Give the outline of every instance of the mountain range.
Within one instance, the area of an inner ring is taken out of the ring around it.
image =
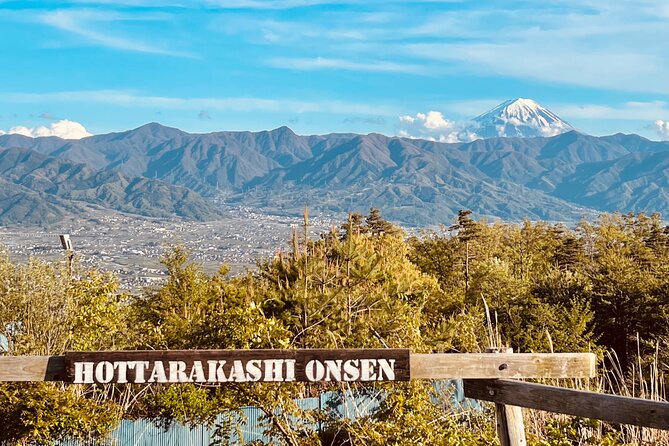
[[[311,209],[331,212],[366,211],[371,207],[380,207],[387,218],[408,225],[450,223],[459,209],[472,209],[477,215],[516,220],[527,218],[569,222],[604,211],[656,211],[669,214],[669,142],[654,142],[637,135],[592,136],[577,132],[551,112],[528,100],[515,100],[479,119],[479,130],[489,124],[514,137],[492,137],[464,143],[448,143],[376,134],[337,134],[301,136],[286,127],[260,132],[222,132],[194,134],[153,123],[125,132],[91,136],[77,140],[65,140],[54,137],[33,138],[17,135],[0,135],[0,224],[50,224],[68,213],[84,214],[89,206],[159,217],[177,216],[201,220],[220,218],[222,204],[241,204],[268,212],[297,213],[307,204]]]

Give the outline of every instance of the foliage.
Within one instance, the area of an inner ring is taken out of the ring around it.
[[[529,439],[528,444],[532,446],[562,446],[583,445],[614,446],[624,444],[619,441],[620,435],[613,431],[603,432],[603,427],[601,422],[577,417],[573,417],[568,419],[564,417],[556,417],[549,420],[545,425],[543,434],[540,438],[533,434]]]
[[[222,267],[217,274],[209,276],[202,272],[198,265],[188,260],[189,254],[183,247],[177,246],[167,252],[162,260],[169,274],[167,281],[164,285],[134,298],[129,309],[131,339],[135,340],[134,348],[149,349],[226,349],[287,348],[290,343],[289,331],[278,320],[264,315],[262,310],[252,299],[253,288],[246,278],[226,279],[228,268]],[[250,399],[248,394],[265,395],[258,387],[229,386],[224,393],[220,389],[204,388],[189,384],[177,385],[152,385],[146,395],[128,410],[131,416],[151,418],[166,427],[175,421],[186,425],[211,424],[220,410],[236,410],[243,406],[266,401]]]
[[[74,268],[71,275],[65,264],[50,264],[34,259],[23,265],[13,265],[5,254],[0,260],[0,339],[5,338],[5,353],[15,355],[58,355],[67,350],[116,348],[123,345],[124,322],[122,296],[118,295],[117,282],[112,276]],[[122,409],[100,389],[68,387],[64,388],[48,383],[29,384],[0,384],[0,419],[5,427],[0,432],[0,441],[20,441],[44,444],[67,437],[86,438],[105,435],[120,420]]]
[[[444,315],[442,335],[434,334],[434,340],[455,351],[471,351],[485,346],[484,300],[491,310],[496,328],[505,344],[513,346],[518,351],[589,351],[595,339],[592,324],[594,314],[591,309],[590,286],[585,275],[565,268],[565,264],[576,265],[572,252],[559,254],[563,248],[564,228],[525,221],[522,225],[501,224],[489,225],[471,220],[468,212],[460,212],[458,222],[442,235],[433,234],[425,238],[411,240],[412,251],[410,257],[415,264],[438,279],[445,293],[452,295],[451,303],[456,307],[443,305],[440,308]],[[459,326],[459,331],[445,339],[444,335],[454,325]]]
[[[204,387],[200,387],[186,383],[175,385],[166,386],[158,392],[152,393],[143,400],[144,417],[156,420],[158,424],[162,424],[166,428],[175,421],[185,425],[212,424],[216,416],[220,412],[219,401],[209,396],[210,390]]]
[[[3,427],[0,431],[0,442],[10,442],[45,445],[52,444],[54,440],[60,440],[71,438],[90,440],[107,435],[117,424],[122,413],[112,401],[96,400],[80,394],[75,388],[58,386],[50,383],[4,384],[0,386],[0,419]]]
[[[369,416],[338,420],[327,425],[321,434],[322,444],[355,445],[361,444],[370,445],[442,445],[446,446],[487,445],[496,443],[496,434],[494,430],[494,422],[489,413],[468,413],[455,409],[449,401],[450,393],[436,392],[431,383],[412,382],[404,385],[395,384],[384,388],[384,396],[379,409]]]
[[[212,275],[206,274],[183,247],[168,248],[162,260],[168,276],[164,283],[131,296],[120,292],[115,276],[76,266],[70,271],[65,262],[48,263],[33,259],[24,264],[12,264],[5,252],[0,253],[0,351],[14,355],[56,355],[68,350],[138,349],[373,348],[409,348],[413,351],[478,352],[500,341],[518,351],[616,351],[622,381],[650,361],[657,365],[667,360],[657,346],[669,339],[669,234],[658,215],[604,215],[594,222],[582,222],[574,229],[542,222],[494,223],[473,219],[470,211],[462,210],[452,225],[405,240],[403,232],[383,218],[377,208],[368,215],[353,214],[340,226],[325,234],[311,234],[307,214],[302,229],[293,231],[289,249],[259,263],[256,271],[230,278],[227,266]],[[104,436],[120,418],[148,418],[165,427],[176,421],[185,425],[212,424],[222,410],[229,416],[218,429],[220,445],[237,441],[229,432],[245,405],[261,409],[270,441],[292,445],[347,444],[425,444],[446,445],[493,444],[496,440],[491,412],[455,411],[430,382],[397,385],[277,384],[230,384],[223,387],[204,387],[191,384],[138,386],[120,385],[62,387],[51,384],[0,384],[0,423],[11,427],[0,431],[0,441],[44,444],[67,437]],[[530,445],[617,444],[621,433],[586,420],[557,417],[534,424]],[[354,419],[337,417],[329,410],[304,410],[295,401],[327,391],[381,396],[379,408]]]
[[[75,270],[72,276],[65,264],[50,264],[34,259],[23,265],[12,265],[6,256],[0,258],[0,332],[7,340],[7,352],[11,354],[56,355],[68,350],[89,350],[124,346],[124,309],[122,304],[123,296],[118,294],[118,282],[112,275],[100,273],[94,270],[86,271]]]
[[[591,263],[586,270],[592,284],[592,307],[598,317],[596,331],[601,337],[602,344],[615,350],[625,368],[629,366],[636,350],[637,335],[647,343],[647,351],[651,351],[656,340],[669,334],[669,264],[667,260],[668,234],[660,225],[660,217],[656,214],[649,217],[644,214],[635,215],[631,214],[625,215],[614,214],[601,216],[596,226],[580,225],[585,237],[595,238],[591,248]]]
[[[341,236],[331,234],[316,241],[303,241],[289,256],[281,255],[260,265],[255,294],[257,300],[267,315],[274,316],[291,328],[294,346],[316,348],[375,347],[410,347],[418,350],[422,349],[421,326],[426,322],[422,315],[424,309],[441,296],[436,281],[420,272],[406,257],[407,248],[400,236],[386,233],[375,233],[366,229],[362,232],[346,232]]]

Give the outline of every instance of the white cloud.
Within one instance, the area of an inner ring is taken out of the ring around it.
[[[657,117],[669,115],[669,102],[660,100],[652,101],[631,101],[610,104],[553,102],[547,107],[564,120],[602,120],[625,121],[655,121]],[[476,116],[495,107],[509,98],[494,98],[446,102],[442,103],[443,109],[453,114],[469,117]]]
[[[333,100],[305,101],[278,98],[274,99],[245,97],[203,98],[185,98],[143,95],[133,91],[115,90],[91,90],[89,91],[77,91],[38,93],[22,93],[0,92],[1,97],[5,100],[23,103],[49,103],[60,102],[83,103],[97,103],[136,108],[163,108],[167,109],[221,111],[254,112],[252,111],[291,113],[329,113],[338,114],[381,115],[386,116],[399,113],[394,107],[387,104],[374,105]]]
[[[364,0],[339,0],[335,1],[331,0],[275,0],[271,1],[255,0],[208,0],[203,3],[220,8],[231,9],[288,9],[315,6],[323,5],[338,4],[343,5],[364,3]]]
[[[631,101],[616,105],[588,104],[557,104],[550,108],[559,115],[569,119],[575,118],[580,119],[619,120],[639,121],[637,120],[650,121],[655,120],[657,116],[669,114],[669,105],[666,101]]]
[[[11,128],[7,131],[0,130],[0,135],[5,134],[17,134],[32,137],[43,137],[54,136],[66,139],[79,139],[93,135],[87,131],[83,125],[77,122],[68,120],[62,120],[52,123],[49,127],[43,126],[32,128],[24,126],[16,126]]]
[[[267,20],[234,15],[223,28],[227,32],[241,32],[250,39],[265,35],[273,44],[298,42],[320,52],[323,57],[334,60],[349,59],[353,47],[358,61],[381,59],[400,65],[412,64],[424,68],[420,73],[474,73],[490,76],[498,75],[556,83],[635,91],[669,92],[664,81],[669,67],[665,42],[669,39],[669,28],[661,14],[669,10],[666,2],[645,0],[630,2],[551,0],[546,8],[529,3],[511,8],[489,2],[463,7],[457,5],[446,10],[412,7],[405,4],[377,17],[378,9],[370,8],[364,11],[347,9],[320,15],[317,20],[302,20],[298,18]],[[271,7],[286,7],[321,3],[321,0],[279,0]],[[242,4],[260,6],[259,0],[246,0]],[[334,64],[320,64],[320,69],[337,68]],[[218,5],[239,3],[225,0],[217,0]]]
[[[92,43],[111,48],[129,51],[191,58],[195,57],[192,53],[174,51],[130,38],[113,35],[109,31],[104,33],[101,29],[105,23],[116,21],[123,21],[130,18],[110,12],[101,13],[87,10],[58,10],[45,13],[38,17],[41,22],[64,31],[69,32],[83,38]]]
[[[433,38],[424,42],[399,46],[395,49],[409,57],[423,58],[443,69],[469,73],[537,80],[550,83],[576,85],[626,91],[644,91],[656,93],[669,93],[665,80],[669,65],[665,43],[669,38],[669,29],[666,25],[666,19],[659,18],[653,7],[643,8],[640,3],[591,1],[587,4],[565,1],[555,1],[558,7],[545,9],[535,8],[530,12],[524,9],[475,8],[469,11],[455,11],[441,14],[437,21],[428,18],[422,26],[411,27],[406,31]]]
[[[316,70],[331,69],[357,71],[380,72],[390,72],[417,73],[421,71],[421,67],[417,65],[396,63],[385,61],[374,61],[358,62],[342,59],[317,57],[315,58],[274,58],[269,61],[270,65],[280,68],[303,70]]]
[[[669,140],[669,121],[661,120],[657,120],[654,122],[655,128],[659,136],[664,140]]]
[[[426,139],[441,142],[451,143],[471,141],[477,139],[477,135],[466,128],[468,123],[464,122],[451,121],[445,118],[441,112],[435,111],[430,111],[427,113],[418,113],[414,116],[408,115],[399,116],[400,123],[399,136]]]
[[[474,73],[492,77],[499,76],[626,91],[669,92],[665,79],[669,68],[667,53],[669,5],[664,0],[640,0],[631,2],[552,0],[543,8],[531,2],[521,2],[511,7],[499,2],[455,2],[450,8],[420,7],[423,2],[392,2],[392,7],[379,7],[376,2],[359,0],[194,0],[189,2],[174,0],[120,0],[120,5],[144,5],[157,8],[176,6],[183,10],[212,12],[206,30],[213,33],[240,34],[247,42],[268,44],[280,48],[267,54],[280,55],[295,54],[296,59],[275,59],[270,62],[275,66],[314,70],[338,69],[345,70],[398,72],[437,75]],[[125,30],[108,26],[108,22],[119,21],[114,12],[63,9],[41,15],[44,22],[97,44],[132,51],[189,56],[172,50],[168,42],[178,45],[188,40],[188,32],[178,36],[165,32],[163,37],[143,33],[141,38]],[[72,0],[83,5],[106,5],[112,10],[113,0]],[[268,10],[306,7],[305,14],[284,14]],[[344,8],[328,8],[326,12],[312,8],[320,5],[350,5]],[[128,8],[115,8],[124,14],[139,17],[139,13]],[[305,54],[320,54],[324,59],[300,58]],[[370,60],[382,60],[381,65],[366,62]],[[290,52],[282,51],[281,45],[291,48]],[[165,45],[155,41],[165,39]]]
[[[525,79],[532,79],[560,84],[566,84],[631,91],[643,91],[669,93],[669,88],[657,83],[660,72],[669,68],[669,64],[656,55],[640,53],[634,50],[602,49],[592,52],[579,51],[579,44],[570,45],[562,40],[547,41],[542,45],[529,40],[522,42],[480,43],[431,43],[411,44],[404,47],[405,51],[415,57],[424,57],[439,63],[454,62],[460,64],[462,69],[473,73],[503,76]],[[578,66],[579,70],[574,70],[574,66]]]

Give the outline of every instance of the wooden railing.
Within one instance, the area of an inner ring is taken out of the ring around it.
[[[127,382],[178,382],[285,381],[383,381],[415,379],[439,379],[460,378],[464,380],[465,397],[495,402],[498,432],[502,446],[522,446],[526,443],[521,407],[536,409],[623,424],[628,424],[669,430],[669,403],[597,393],[519,381],[517,379],[563,378],[590,378],[596,376],[596,357],[590,353],[556,353],[552,354],[508,353],[419,354],[399,349],[350,349],[346,350],[228,350],[73,352],[60,356],[0,356],[0,381]]]

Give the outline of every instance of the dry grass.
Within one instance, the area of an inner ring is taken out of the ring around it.
[[[661,352],[666,350],[668,346],[666,342],[656,342],[654,354],[649,357],[643,358],[641,354],[640,341],[637,335],[637,357],[628,374],[624,373],[614,352],[607,354],[607,363],[611,364],[610,370],[604,370],[601,378],[605,381],[603,387],[618,395],[640,398],[658,401],[667,401],[665,371],[667,366],[660,361]],[[622,440],[625,444],[640,445],[669,445],[669,431],[663,430],[646,428],[630,425],[622,425]]]
[[[650,445],[669,445],[669,431],[629,425],[616,426],[592,420],[579,420],[569,416],[542,411],[525,409],[524,414],[526,429],[530,437],[536,439],[536,444],[550,445],[555,444],[593,445],[598,444],[617,444],[645,446]],[[628,372],[624,371],[615,352],[606,353],[600,375],[594,379],[551,380],[548,384],[577,389],[659,401],[667,401],[666,385],[667,379],[666,372],[669,368],[661,359],[669,346],[667,339],[656,343],[654,353],[643,358],[638,347],[637,359]],[[551,435],[555,441],[556,425],[572,440],[567,443],[551,441]],[[641,345],[638,339],[637,346]]]

